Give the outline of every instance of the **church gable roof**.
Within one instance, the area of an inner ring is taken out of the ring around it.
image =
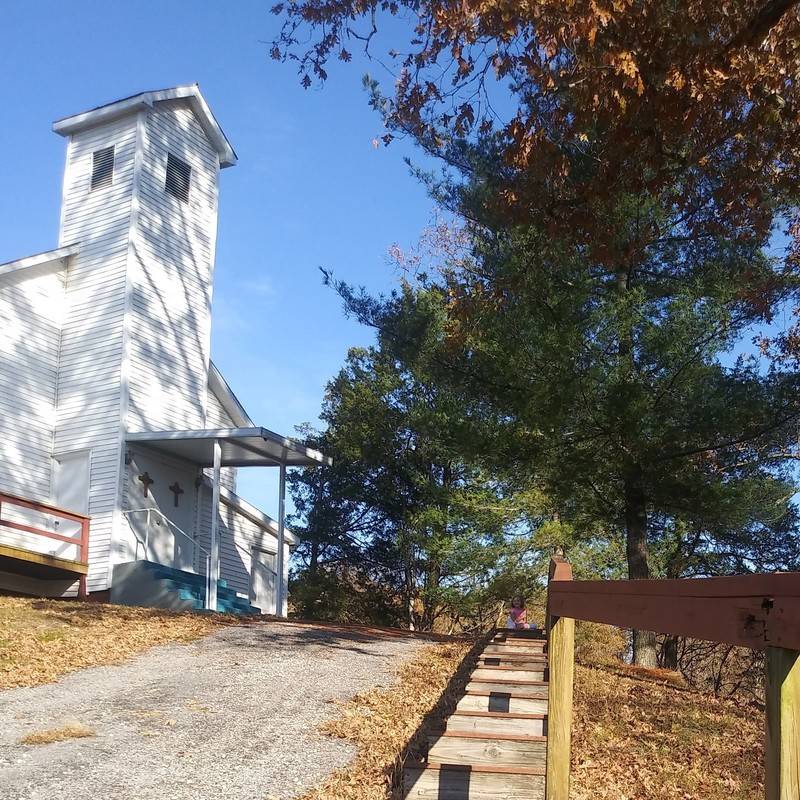
[[[68,136],[90,127],[103,124],[162,102],[181,100],[188,103],[218,154],[221,168],[236,164],[237,155],[203,97],[197,83],[160,90],[143,92],[73,115],[60,119],[53,123],[53,130],[60,135]]]

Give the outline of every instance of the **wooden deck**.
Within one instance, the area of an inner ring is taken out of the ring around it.
[[[85,576],[88,572],[88,563],[76,561],[12,546],[0,544],[0,571],[10,572],[27,575],[34,578],[47,579],[76,577]]]

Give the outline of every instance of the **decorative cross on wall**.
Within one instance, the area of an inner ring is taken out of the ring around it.
[[[144,473],[138,476],[138,480],[143,484],[143,491],[144,497],[148,497],[148,492],[149,488],[154,482],[154,481],[146,470]]]
[[[179,506],[179,496],[185,492],[180,486],[180,485],[177,481],[168,487],[170,491],[174,493],[174,506],[177,507]]]

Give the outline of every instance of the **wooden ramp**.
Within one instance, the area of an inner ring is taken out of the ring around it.
[[[546,641],[539,632],[499,630],[479,656],[463,696],[442,731],[430,737],[426,761],[405,764],[403,797],[413,800],[544,800],[547,750],[548,680]]]

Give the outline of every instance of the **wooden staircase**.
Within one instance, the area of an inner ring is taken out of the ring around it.
[[[422,762],[406,763],[403,776],[403,797],[411,800],[424,798],[428,800],[544,800],[547,750],[548,665],[545,639],[540,632],[498,630],[479,656],[463,695],[442,731],[429,737],[427,759]]]

